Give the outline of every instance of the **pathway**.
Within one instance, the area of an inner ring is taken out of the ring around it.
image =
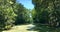
[[[12,27],[13,28],[7,31],[2,31],[5,32],[38,32],[36,31],[28,31],[27,28],[30,24],[28,25],[19,25]]]

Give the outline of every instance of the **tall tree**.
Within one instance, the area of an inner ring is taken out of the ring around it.
[[[14,11],[17,15],[15,24],[21,24],[29,22],[29,19],[27,18],[31,17],[29,15],[29,10],[24,7],[21,3],[15,3],[14,7]]]
[[[15,2],[14,0],[0,0],[1,5],[0,6],[0,28],[1,30],[11,28],[11,27],[15,21],[15,17],[16,15],[13,10],[14,10],[13,7],[12,7]]]
[[[55,26],[53,27],[58,26],[59,26],[60,20],[59,21],[60,17],[60,11],[59,13],[60,7],[60,2],[59,4],[60,0],[32,0],[33,5],[34,4],[36,12],[37,12],[35,18],[36,19],[38,20],[35,20],[39,23],[43,23],[48,22],[49,24],[49,26]]]
[[[35,19],[37,23],[41,23],[39,22],[43,23],[47,22],[48,19],[47,18],[48,13],[47,10],[47,6],[48,2],[44,0],[32,0],[32,2],[35,6],[36,14]]]

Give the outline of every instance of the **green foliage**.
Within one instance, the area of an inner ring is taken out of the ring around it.
[[[16,0],[0,0],[0,30],[6,30],[7,28],[7,30],[11,28],[13,25],[17,24],[30,23],[31,20],[32,22],[32,17],[30,17],[30,10],[26,9],[21,3],[17,3]]]
[[[36,14],[35,8],[34,10],[33,8],[31,12],[33,19]]]
[[[36,13],[34,14],[36,14],[33,19],[36,20],[33,22],[37,23],[35,22],[45,24],[50,24],[48,26],[52,27],[56,27],[59,26],[60,20],[60,10],[59,12],[60,8],[60,0],[32,0],[33,5],[34,3]]]
[[[11,28],[11,27],[15,21],[15,17],[16,15],[13,10],[14,10],[12,6],[14,6],[12,4],[14,3],[9,3],[13,1],[9,0],[1,0],[3,1],[0,0],[1,5],[0,6],[0,29],[2,30]],[[8,3],[8,1],[9,1],[9,2]]]
[[[60,32],[60,27],[56,28],[58,27],[54,28],[56,27],[50,27],[44,24],[43,25],[41,24],[37,25],[39,24],[37,24],[36,30],[38,30],[38,32]]]
[[[14,3],[16,4],[12,7],[14,7],[14,11],[17,15],[16,19],[15,24],[21,24],[28,23],[30,20],[30,14],[29,16],[30,12],[30,11],[24,7],[21,3]]]
[[[26,23],[30,23],[31,19],[31,18],[30,15],[31,17],[30,10],[25,8],[24,8],[24,18]]]
[[[47,3],[45,0],[32,0],[32,2],[35,6],[35,13],[36,11],[34,18],[35,21],[33,22],[38,23],[45,23],[49,20],[47,19],[48,17],[47,18],[48,14]]]

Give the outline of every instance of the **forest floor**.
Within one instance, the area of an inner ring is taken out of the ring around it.
[[[12,27],[12,29],[4,31],[2,32],[38,32],[36,31],[35,31],[31,30],[33,31],[28,31],[27,28],[30,24],[26,25],[17,25]]]

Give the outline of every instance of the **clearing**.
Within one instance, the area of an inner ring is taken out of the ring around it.
[[[36,31],[28,31],[27,28],[29,25],[32,25],[30,24],[26,25],[21,25],[13,26],[12,29],[5,31],[2,32],[38,32]]]

